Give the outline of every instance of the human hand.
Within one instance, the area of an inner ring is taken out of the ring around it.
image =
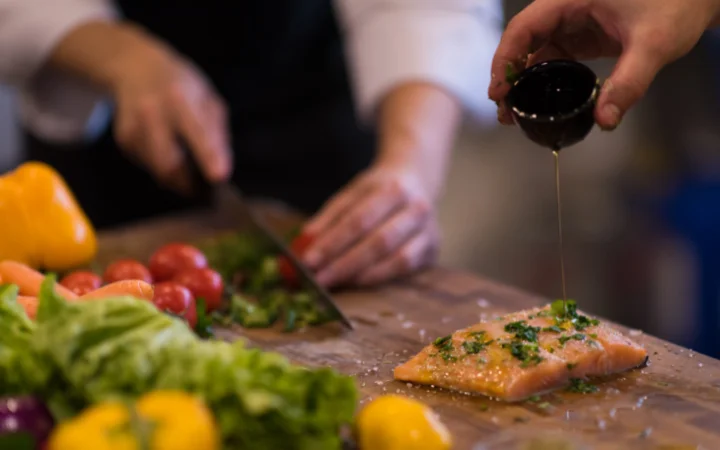
[[[492,81],[489,90],[489,97],[499,104],[498,119],[505,124],[513,124],[512,116],[503,103],[511,85],[504,79],[509,66],[516,71],[541,61],[560,58],[589,59],[620,56],[610,77],[605,83],[597,102],[595,113],[596,122],[604,129],[613,129],[619,124],[624,114],[644,95],[655,76],[662,67],[688,53],[720,11],[718,0],[699,0],[689,7],[686,0],[552,0],[536,0],[512,19],[503,35],[492,64]]]
[[[417,173],[406,169],[376,165],[361,174],[340,192],[328,201],[324,207],[304,228],[303,233],[315,238],[303,254],[304,262],[317,273],[317,279],[320,284],[331,287],[343,284],[370,285],[400,277],[434,262],[438,255],[440,233],[433,204]]]

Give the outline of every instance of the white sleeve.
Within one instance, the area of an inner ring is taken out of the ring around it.
[[[501,0],[335,0],[346,38],[346,46],[358,110],[363,120],[372,120],[381,99],[397,85],[409,81],[424,81],[437,84],[455,96],[475,119],[488,123],[496,123],[496,106],[487,96],[492,58],[501,36],[503,11]]]
[[[107,107],[103,102],[105,96],[90,84],[70,75],[61,73],[45,66],[46,61],[55,46],[70,30],[83,23],[93,20],[112,20],[117,16],[112,0],[0,0],[0,81],[18,88],[20,92],[20,112],[25,125],[40,137],[55,141],[72,141],[87,136],[88,129]]]

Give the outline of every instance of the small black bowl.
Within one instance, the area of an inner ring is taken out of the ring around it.
[[[554,60],[540,63],[532,66],[521,72],[511,88],[506,98],[506,104],[510,108],[515,121],[521,128],[528,138],[542,146],[557,150],[573,145],[586,137],[594,125],[593,110],[600,91],[600,81],[594,72],[588,67],[578,62],[570,60]]]

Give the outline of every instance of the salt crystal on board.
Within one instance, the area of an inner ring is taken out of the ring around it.
[[[642,334],[644,333],[640,330],[634,329],[629,331],[629,335],[634,337]]]
[[[490,306],[491,305],[489,301],[483,298],[482,298],[478,300],[477,301],[477,305],[481,308],[486,308]]]

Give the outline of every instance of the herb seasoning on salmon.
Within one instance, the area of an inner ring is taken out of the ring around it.
[[[398,380],[481,394],[507,401],[517,401],[567,386],[574,392],[590,393],[594,388],[582,381],[588,377],[602,376],[625,371],[643,365],[648,357],[646,350],[613,328],[579,312],[575,303],[569,299],[564,309],[561,300],[545,307],[508,314],[496,320],[486,321],[437,339],[410,360],[395,369],[394,376]]]

